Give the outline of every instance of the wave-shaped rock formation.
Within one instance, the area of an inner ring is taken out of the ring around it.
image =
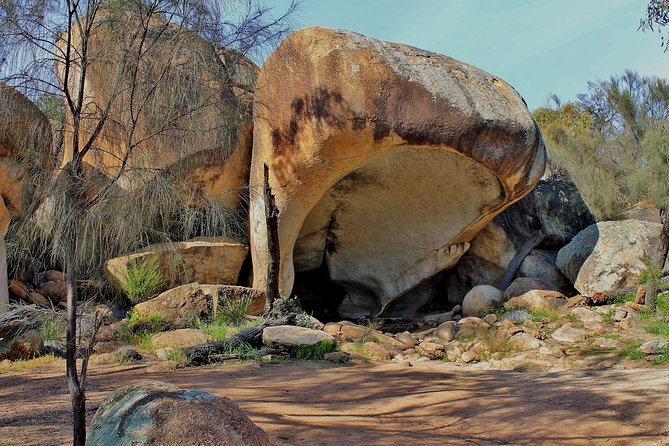
[[[293,291],[296,275],[319,271],[342,293],[337,306],[342,316],[374,315],[402,308],[403,314],[414,312],[423,300],[421,285],[458,262],[474,236],[499,213],[529,192],[544,173],[545,150],[540,133],[522,98],[511,86],[493,75],[448,57],[408,46],[371,39],[353,32],[312,27],[291,34],[268,58],[257,80],[254,108],[254,142],[250,181],[251,199],[250,218],[255,287],[264,288],[267,278],[267,242],[262,191],[264,165],[269,165],[270,181],[279,211],[279,234],[281,253],[280,289],[284,295]]]

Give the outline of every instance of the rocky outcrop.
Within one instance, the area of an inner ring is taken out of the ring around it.
[[[87,435],[86,444],[92,446],[106,446],[112,444],[120,446],[163,446],[195,444],[192,439],[197,439],[197,444],[232,446],[270,446],[271,442],[266,433],[252,422],[231,399],[195,390],[183,390],[173,385],[157,381],[142,381],[119,389],[109,395],[100,406],[92,420]]]
[[[176,286],[194,282],[209,284],[237,284],[241,268],[249,249],[244,245],[227,239],[223,237],[203,237],[171,244],[167,243],[148,246],[134,253],[109,260],[106,264],[106,271],[108,275],[117,286],[126,280],[129,268],[136,263],[146,265],[157,261],[161,275],[165,280],[164,289],[172,288]]]
[[[449,273],[447,281],[448,297],[451,302],[460,303],[467,292],[474,286],[485,284],[501,287],[503,278],[513,258],[526,242],[540,234],[538,249],[533,250],[523,261],[516,273],[516,277],[524,277],[538,279],[546,283],[552,288],[568,295],[574,293],[571,283],[556,266],[555,261],[557,250],[565,245],[579,232],[595,222],[593,217],[575,185],[567,179],[556,177],[551,177],[540,181],[534,190],[518,202],[500,214],[473,239],[469,250]]]
[[[5,311],[9,301],[7,277],[6,249],[5,238],[11,219],[21,213],[25,196],[22,187],[22,181],[31,166],[25,164],[24,159],[29,154],[34,157],[40,155],[44,157],[42,161],[46,161],[51,149],[51,127],[47,118],[30,100],[12,88],[0,83],[0,141],[0,194],[2,198],[0,202],[0,313]]]
[[[264,292],[249,288],[221,285],[204,285],[197,283],[190,283],[165,291],[155,298],[135,305],[133,311],[139,319],[158,316],[168,325],[183,320],[194,318],[210,320],[218,313],[218,307],[223,300],[234,299],[246,299],[250,300],[249,315],[260,315],[264,309],[265,297]]]
[[[598,293],[605,293],[637,285],[640,276],[645,269],[644,259],[659,261],[659,243],[662,224],[637,220],[601,222],[590,226],[573,238],[571,242],[559,251],[557,258],[557,265],[567,278],[571,280],[575,288],[583,295],[592,296]]]
[[[125,13],[121,10],[105,10],[97,15],[98,21],[87,43],[89,52],[97,56],[88,63],[84,97],[86,109],[105,110],[110,103],[109,115],[112,119],[102,129],[85,161],[105,175],[115,178],[123,166],[124,172],[117,183],[125,188],[152,180],[157,172],[165,172],[162,178],[172,178],[185,188],[184,192],[196,205],[212,198],[234,210],[241,205],[241,192],[247,187],[251,148],[251,94],[258,68],[242,55],[231,50],[218,49],[193,32],[153,15],[147,23]],[[82,120],[81,142],[87,141],[99,122],[99,115],[91,113]],[[67,112],[63,164],[71,159],[71,115]],[[141,39],[132,37],[138,35],[146,35],[142,56],[136,67],[128,63],[128,53],[133,57],[138,52]],[[75,64],[70,73],[70,91],[76,95],[79,69]],[[75,52],[82,45],[75,26],[72,41]],[[64,84],[64,67],[56,66],[59,77]],[[149,33],[141,33],[146,25]]]
[[[544,172],[545,152],[541,137],[521,97],[510,86],[498,78],[454,59],[408,46],[374,40],[349,31],[308,28],[290,35],[265,62],[258,79],[254,110],[254,143],[251,173],[251,232],[255,287],[264,288],[267,277],[267,242],[262,191],[264,164],[269,167],[271,185],[279,212],[279,233],[281,256],[280,288],[285,295],[292,290],[296,272],[315,270],[326,264],[329,279],[344,289],[345,298],[338,308],[343,317],[380,314],[404,298],[415,299],[410,292],[439,273],[453,266],[468,249],[470,240],[495,216],[530,191]]]

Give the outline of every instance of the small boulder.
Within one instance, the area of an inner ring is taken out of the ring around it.
[[[67,290],[65,281],[60,280],[58,281],[48,281],[40,286],[38,290],[39,294],[48,298],[55,302],[63,302],[67,300]]]
[[[520,296],[530,291],[535,290],[550,290],[550,286],[541,280],[532,278],[521,277],[516,279],[515,279],[503,293],[504,298],[505,302],[514,297]]]
[[[503,300],[503,294],[501,290],[489,285],[479,285],[474,287],[465,295],[462,306],[462,311],[464,316],[485,316],[494,305]]]
[[[403,345],[401,341],[393,338],[370,328],[355,324],[348,321],[344,321],[336,323],[328,323],[323,328],[324,331],[339,340],[346,342],[365,340],[373,340],[387,347],[397,348]]]
[[[510,309],[522,309],[540,311],[553,311],[557,310],[566,303],[566,297],[561,293],[556,291],[532,290],[520,296],[514,297],[507,302],[507,307]]]
[[[435,360],[443,358],[445,350],[444,346],[440,344],[432,342],[422,341],[416,348],[416,352],[422,356],[431,360]]]
[[[122,446],[164,446],[197,444],[239,446],[270,446],[271,442],[265,432],[254,424],[230,399],[195,390],[183,390],[173,385],[157,381],[141,381],[141,382],[117,389],[103,401],[91,422],[86,441],[87,446],[106,446],[112,444]]]
[[[137,350],[132,347],[127,346],[119,348],[113,355],[118,361],[125,362],[129,362],[131,363],[142,360],[142,356]]]
[[[576,307],[571,310],[571,314],[572,314],[580,321],[584,323],[603,323],[603,317],[599,314],[594,311],[584,307]]]
[[[454,339],[457,332],[457,324],[453,321],[449,321],[442,324],[435,330],[433,334],[442,341],[449,342]]]
[[[408,332],[401,332],[403,333],[398,333],[395,337],[395,339],[402,343],[403,348],[404,347],[411,348],[415,347],[418,343],[419,341],[413,336]]]
[[[614,311],[612,315],[612,319],[616,324],[617,328],[626,329],[624,330],[637,328],[642,325],[642,321],[640,317],[637,312],[627,307],[617,307]]]
[[[531,314],[525,309],[517,309],[511,310],[506,312],[501,316],[500,321],[501,322],[507,321],[513,323],[522,323],[528,320],[531,320],[532,318]]]
[[[264,328],[262,335],[263,344],[269,347],[276,348],[289,348],[306,345],[314,345],[320,342],[335,342],[335,338],[329,334],[323,331],[294,326],[283,325],[279,326],[269,327]]]
[[[510,341],[512,345],[519,349],[524,350],[536,350],[542,347],[543,343],[528,333],[523,332],[519,332],[510,337]]]
[[[585,340],[588,336],[587,332],[583,330],[574,328],[570,324],[565,324],[550,335],[552,338],[559,342],[574,343]]]
[[[185,285],[179,286],[164,292],[155,298],[135,305],[133,310],[137,317],[141,319],[153,316],[159,316],[168,323],[173,323],[182,318],[190,318],[195,317],[205,319],[210,319],[213,314],[213,298],[211,294],[207,293],[199,283],[193,283]]]
[[[665,340],[651,340],[644,343],[639,347],[639,351],[647,355],[660,354],[666,351],[669,347],[669,341]]]
[[[180,348],[189,347],[202,344],[213,341],[213,337],[204,333],[200,330],[191,328],[186,328],[154,334],[151,338],[151,344],[156,348],[167,347]]]

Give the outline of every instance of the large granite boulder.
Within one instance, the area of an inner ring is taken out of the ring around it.
[[[129,268],[138,263],[144,265],[157,262],[162,276],[165,280],[164,289],[172,288],[179,285],[195,282],[210,284],[237,284],[242,265],[248,253],[248,249],[245,245],[235,242],[223,237],[203,237],[181,242],[158,244],[148,246],[134,253],[106,261],[106,271],[112,282],[118,286],[126,280]]]
[[[590,296],[636,286],[642,273],[647,268],[643,260],[650,259],[659,264],[661,224],[637,220],[599,222],[590,226],[574,237],[571,242],[559,251],[557,257],[557,265],[567,278],[571,280],[575,288],[583,295]]]
[[[25,198],[22,186],[23,179],[31,166],[26,164],[26,158],[29,154],[33,158],[40,156],[44,158],[40,161],[46,161],[52,147],[51,142],[52,138],[51,127],[47,118],[34,103],[13,88],[0,83],[0,194],[2,198],[0,202],[0,312],[4,312],[7,308],[9,296],[8,292],[5,236],[12,218],[21,214]]]
[[[270,446],[271,442],[266,433],[252,422],[233,401],[226,398],[195,390],[183,390],[171,384],[146,380],[117,389],[102,402],[91,422],[85,443],[90,446],[106,446],[110,445],[125,446],[219,445],[224,446]]]
[[[522,98],[512,87],[495,76],[451,58],[412,47],[375,40],[352,32],[312,27],[291,34],[266,61],[257,80],[254,113],[254,142],[250,182],[250,213],[255,287],[264,289],[267,278],[267,241],[262,189],[265,164],[269,169],[269,181],[277,200],[281,260],[280,287],[284,295],[292,291],[296,272],[317,270],[325,263],[330,280],[345,290],[345,296],[338,308],[342,316],[377,315],[405,297],[412,300],[411,291],[457,263],[472,239],[492,218],[530,191],[544,172],[545,150],[541,137]]]
[[[231,50],[219,49],[196,34],[175,24],[169,24],[158,13],[147,20],[140,20],[138,15],[129,15],[122,9],[101,11],[87,43],[89,53],[96,56],[88,62],[84,96],[86,110],[105,110],[110,103],[109,118],[84,161],[107,176],[116,177],[121,167],[125,170],[118,180],[120,186],[126,188],[152,180],[159,171],[161,180],[175,178],[195,205],[213,199],[233,209],[241,205],[240,191],[247,187],[251,148],[251,95],[258,68],[242,55]],[[84,143],[96,128],[100,115],[91,112],[82,120],[80,138]],[[72,116],[66,112],[63,164],[71,159]],[[70,91],[76,96],[80,69],[76,64],[70,67]],[[139,51],[140,41],[145,46],[139,63],[135,66],[127,60]],[[71,45],[76,52],[82,43],[75,26]],[[64,84],[64,67],[57,63],[57,73]],[[144,41],[134,36],[146,35]]]

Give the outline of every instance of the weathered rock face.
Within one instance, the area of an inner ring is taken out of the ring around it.
[[[430,278],[453,266],[467,249],[471,240],[494,216],[530,191],[544,171],[545,151],[541,137],[521,97],[505,82],[476,68],[441,55],[398,44],[377,41],[348,31],[308,28],[290,35],[267,60],[258,78],[254,110],[254,144],[250,186],[253,191],[262,190],[264,164],[270,167],[270,180],[279,210],[279,235],[281,251],[280,288],[285,295],[293,288],[295,272],[317,270],[325,262],[331,280],[345,289],[346,296],[338,309],[343,316],[379,314]],[[253,193],[250,208],[255,287],[263,288],[266,281],[267,246],[262,193]]]
[[[205,237],[172,244],[160,244],[148,246],[135,253],[125,256],[112,259],[106,263],[106,271],[111,278],[113,283],[119,284],[126,280],[128,270],[134,262],[149,263],[157,259],[162,277],[166,280],[165,288],[170,288],[180,285],[195,282],[210,284],[236,284],[238,279],[241,268],[249,249],[245,245],[220,237]]]
[[[601,222],[590,226],[574,237],[571,242],[559,251],[557,258],[557,265],[580,293],[587,296],[592,296],[596,293],[606,293],[617,289],[635,286],[641,274],[646,268],[643,259],[648,258],[658,262],[660,233],[662,226],[658,223],[645,222],[637,220]]]
[[[0,83],[0,194],[2,198],[0,202],[0,312],[6,311],[8,301],[8,291],[5,237],[12,217],[21,213],[23,200],[22,181],[29,167],[22,162],[27,154],[48,154],[51,149],[51,127],[47,118],[30,100],[12,88]]]
[[[135,145],[125,163],[125,174],[120,178],[119,185],[130,188],[138,179],[151,179],[154,172],[165,169],[191,187],[192,198],[197,201],[201,192],[235,209],[240,203],[240,191],[247,187],[251,147],[251,94],[258,68],[241,55],[229,50],[218,50],[197,35],[176,25],[168,25],[159,17],[152,17],[148,25],[146,48],[138,66],[137,80],[133,80],[134,68],[127,58],[126,51],[131,55],[137,52],[140,39],[133,38],[146,24],[122,12],[106,12],[98,14],[99,22],[88,42],[89,52],[97,57],[89,63],[85,87],[86,108],[104,110],[112,97],[110,112],[113,122],[105,125],[85,161],[107,175],[116,176],[127,152],[129,134],[133,136],[130,144]],[[100,120],[94,115],[82,121],[81,141],[85,142]],[[71,159],[69,133],[66,130],[64,164]],[[69,80],[75,93],[80,70],[75,66]],[[120,94],[111,95],[122,72]],[[72,44],[76,49],[81,45],[78,35],[75,31]],[[64,68],[59,67],[60,81],[64,82]],[[72,126],[72,120],[68,113],[66,126]]]
[[[157,446],[203,444],[227,446],[270,446],[271,442],[265,432],[254,424],[230,399],[195,390],[183,390],[173,385],[157,381],[143,381],[118,389],[109,395],[101,405],[92,420],[85,444],[93,446],[104,446],[112,444],[120,446],[139,446],[148,445]]]
[[[182,348],[202,344],[213,341],[213,337],[206,334],[200,330],[191,328],[187,328],[164,332],[156,334],[151,337],[151,343],[154,348],[169,347]]]
[[[547,283],[551,288],[569,295],[574,291],[569,281],[555,265],[557,250],[565,245],[579,232],[595,222],[594,219],[573,182],[562,178],[550,178],[541,181],[533,191],[500,214],[473,239],[469,250],[448,274],[448,297],[451,302],[460,303],[467,292],[476,285],[487,284],[499,287],[513,257],[528,240],[540,233],[544,236],[539,245],[540,249],[535,249],[525,258],[515,276],[537,279]]]
[[[135,305],[134,311],[139,318],[146,318],[153,316],[161,316],[167,324],[171,324],[181,319],[186,319],[195,317],[208,320],[214,317],[217,312],[217,307],[223,299],[237,299],[242,298],[249,299],[251,303],[249,310],[249,315],[258,315],[262,313],[265,302],[264,292],[250,288],[222,285],[202,285],[198,283],[190,283],[165,291],[155,298]]]

